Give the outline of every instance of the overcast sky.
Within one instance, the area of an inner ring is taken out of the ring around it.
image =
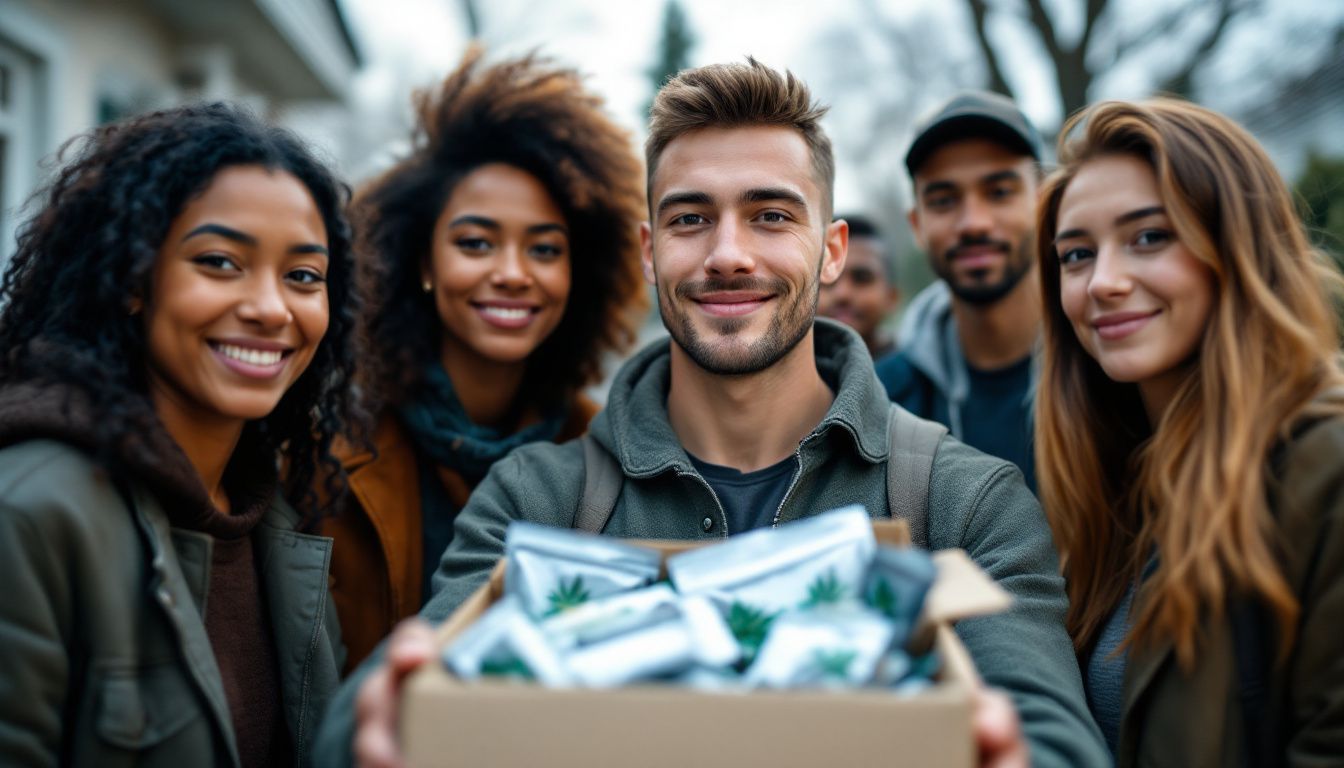
[[[819,99],[835,105],[827,127],[839,144],[838,209],[861,205],[856,165],[869,161],[845,140],[874,131],[865,93],[882,94],[900,86],[879,62],[893,54],[873,38],[869,14],[878,13],[887,20],[922,23],[927,33],[915,42],[941,54],[971,62],[949,78],[975,80],[975,55],[961,3],[926,0],[681,0],[697,40],[691,64],[741,60],[748,53],[775,67],[787,67],[808,80]],[[613,116],[643,138],[643,109],[651,93],[647,70],[655,57],[665,0],[480,0],[485,43],[492,58],[537,49],[587,74],[592,88],[605,97]],[[355,98],[377,109],[406,109],[410,88],[436,82],[456,64],[468,39],[460,0],[340,0],[368,65],[354,85]],[[1214,71],[1229,87],[1213,88],[1234,103],[1237,94],[1254,99],[1254,89],[1240,86],[1245,76],[1269,68],[1291,72],[1316,62],[1325,37],[1307,43],[1306,33],[1344,15],[1341,0],[1267,0],[1258,23],[1243,25],[1225,48]],[[990,33],[1017,52],[1007,71],[1026,113],[1049,131],[1062,120],[1044,58],[1020,25],[1002,16]],[[1151,65],[1179,46],[1180,40],[1162,43],[1125,67],[1112,69],[1098,87],[1106,96],[1140,97],[1152,87]],[[1161,0],[1111,0],[1123,12],[1112,14],[1126,28],[1139,29],[1174,3]],[[1081,24],[1081,0],[1047,0],[1063,33],[1073,35]],[[902,125],[892,127],[891,143],[903,145],[909,140]],[[916,101],[927,108],[928,93]]]

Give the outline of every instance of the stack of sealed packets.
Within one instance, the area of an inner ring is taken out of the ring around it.
[[[506,542],[505,595],[444,651],[445,664],[463,680],[502,675],[533,679],[549,687],[609,687],[648,682],[673,682],[704,690],[881,686],[911,692],[925,686],[936,665],[931,655],[911,659],[905,649],[936,571],[926,551],[878,547],[867,512],[856,505],[776,528],[756,531],[667,558],[668,582],[659,582],[660,553],[616,540],[518,522],[509,527]]]

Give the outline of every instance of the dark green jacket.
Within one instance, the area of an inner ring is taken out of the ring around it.
[[[1270,683],[1264,716],[1276,718],[1285,754],[1282,765],[1296,768],[1344,766],[1344,417],[1319,422],[1289,442],[1277,461],[1268,500],[1276,522],[1287,581],[1302,606],[1296,641],[1285,665],[1269,675]],[[1170,643],[1131,653],[1126,669],[1117,766],[1242,767],[1246,746],[1239,693],[1241,689],[1231,623],[1227,618],[1203,625],[1200,649],[1193,668],[1185,671],[1176,661]],[[1276,650],[1271,641],[1269,656]]]
[[[170,528],[167,514],[145,488],[131,484],[129,502],[88,455],[62,442],[44,439],[23,441],[0,450],[0,726],[0,762],[8,766],[232,766],[238,762],[228,705],[202,618],[209,577],[212,539],[203,534]],[[295,532],[298,515],[278,497],[254,532],[255,556],[274,634],[284,713],[297,764],[307,764],[315,726],[337,684],[341,658],[339,631],[326,587],[331,540]]]
[[[949,437],[942,442],[934,462],[929,501],[929,537],[932,548],[963,548],[1013,595],[1016,603],[1009,613],[962,622],[957,629],[988,684],[1008,689],[1018,707],[1037,766],[1088,766],[1109,764],[1106,747],[1085,703],[1077,662],[1063,624],[1066,600],[1048,525],[1039,506],[1013,465],[980,453]],[[715,540],[725,535],[724,512],[704,479],[696,472],[668,422],[669,345],[660,341],[630,359],[614,380],[607,406],[592,422],[589,432],[618,459],[626,475],[623,489],[605,533],[621,537]],[[817,367],[836,393],[830,412],[798,448],[799,471],[778,513],[781,523],[849,504],[862,503],[874,517],[887,517],[886,479],[888,402],[859,336],[836,323],[816,321]],[[453,541],[434,580],[435,593],[421,615],[440,621],[485,580],[503,550],[505,528],[516,518],[567,528],[574,518],[584,478],[581,444],[525,446],[496,464],[459,517]],[[324,766],[347,762],[358,674],[341,691],[321,731],[316,755]],[[705,517],[715,522],[709,533],[702,524]]]

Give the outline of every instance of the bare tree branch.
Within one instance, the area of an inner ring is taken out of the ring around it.
[[[1218,44],[1233,18],[1259,5],[1258,0],[1246,0],[1242,2],[1235,0],[1220,0],[1217,20],[1179,70],[1163,82],[1161,90],[1178,95],[1189,96],[1192,90],[1194,73]]]
[[[1041,0],[1027,0],[1031,25],[1037,29],[1048,54],[1052,61],[1060,62],[1064,55],[1053,22],[1044,8]]]
[[[1137,48],[1151,44],[1157,40],[1167,37],[1183,27],[1189,18],[1196,12],[1207,7],[1206,3],[1201,0],[1192,0],[1165,13],[1149,26],[1127,38],[1118,40],[1115,45],[1114,59],[1118,61]]]
[[[1087,0],[1085,14],[1083,31],[1075,48],[1085,56],[1090,47],[1093,35],[1098,21],[1105,12],[1109,0]]]
[[[477,7],[476,0],[460,0],[467,27],[469,38],[475,40],[481,38],[482,26],[479,11]]]
[[[997,54],[987,36],[987,18],[989,10],[985,0],[967,0],[967,5],[972,17],[976,36],[984,58],[989,77],[989,89],[1011,97],[1013,93],[1004,76]]]

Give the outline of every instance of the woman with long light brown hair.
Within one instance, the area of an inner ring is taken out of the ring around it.
[[[1339,355],[1339,324],[1331,303],[1341,279],[1310,246],[1285,184],[1256,140],[1230,120],[1196,105],[1161,99],[1139,104],[1103,102],[1072,118],[1061,133],[1060,168],[1043,187],[1037,251],[1045,301],[1045,345],[1035,438],[1042,500],[1054,527],[1071,603],[1068,623],[1084,672],[1090,704],[1121,765],[1323,765],[1344,758],[1344,655],[1338,632],[1344,617],[1344,388]]]

